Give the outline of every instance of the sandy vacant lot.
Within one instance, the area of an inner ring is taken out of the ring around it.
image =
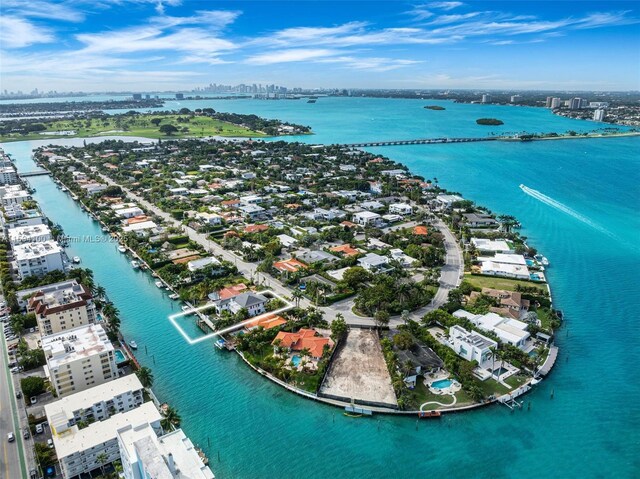
[[[344,345],[332,362],[331,366],[321,392],[350,399],[358,399],[393,405],[397,405],[395,394],[392,387],[390,375],[389,375],[376,332],[368,330],[354,328],[349,332]]]

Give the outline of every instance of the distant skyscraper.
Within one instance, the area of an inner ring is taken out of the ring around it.
[[[520,100],[521,96],[517,94],[511,96],[510,101],[512,103],[516,103]]]
[[[553,97],[549,96],[547,97],[546,98],[546,102],[545,106],[548,108],[550,108],[552,107]]]
[[[582,100],[581,98],[576,98],[578,97],[570,99],[569,108],[572,110],[580,109],[581,108]]]
[[[603,109],[598,109],[594,111],[593,118],[594,121],[603,121],[605,117],[605,110]]]
[[[555,97],[553,97],[551,103],[550,107],[553,109],[558,108],[562,106],[562,102],[561,98]]]
[[[491,95],[489,94],[483,94],[482,97],[482,103],[490,103],[491,101]]]
[[[142,99],[142,94],[138,93],[134,93],[133,96],[133,100],[136,100],[137,101]]]
[[[184,94],[180,93],[176,93],[175,96],[177,100],[181,100],[184,99]]]

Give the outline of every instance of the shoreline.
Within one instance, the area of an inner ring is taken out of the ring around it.
[[[350,405],[350,403],[322,397],[316,394],[305,391],[284,382],[258,367],[251,364],[240,351],[236,350],[236,353],[255,371],[295,394],[313,400],[337,407],[343,408]],[[498,402],[512,401],[516,398],[528,392],[532,389],[532,382],[535,378],[535,374],[534,377],[530,378],[524,383],[514,388],[512,392],[478,403],[466,404],[463,406],[450,408],[436,409],[442,413],[451,413],[474,409],[492,404]],[[107,227],[97,216],[94,212],[89,209],[61,180],[55,177],[51,171],[47,169],[54,180],[67,187],[67,191],[71,196],[75,200],[79,203],[81,208],[94,220],[102,226]],[[416,410],[410,411],[388,408],[372,406],[366,406],[366,408],[378,413],[397,415],[408,415],[417,414],[421,411]],[[158,277],[166,287],[168,291],[175,292],[156,272],[150,265],[139,256],[136,252],[126,245],[124,245],[131,254],[147,268],[151,272],[153,277]],[[105,233],[117,238],[121,240],[121,233]],[[547,281],[547,287],[550,296],[551,291],[550,286]],[[185,304],[191,306],[189,302],[179,301]]]

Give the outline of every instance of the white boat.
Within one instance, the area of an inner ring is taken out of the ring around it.
[[[155,285],[159,288],[161,289],[164,288],[164,285],[162,281],[158,280],[156,282],[155,280]]]
[[[183,312],[191,311],[192,308],[189,306],[185,305],[184,304],[181,308]]]
[[[173,293],[169,295],[169,298],[174,300],[179,298],[179,294],[177,293]]]
[[[76,264],[80,263],[81,261],[80,257],[79,256],[75,256],[72,258],[72,262]]]
[[[122,245],[119,245],[117,248],[120,253],[125,253],[126,251],[126,247]]]
[[[132,260],[131,262],[131,266],[135,269],[141,268],[140,267],[140,263],[136,260]]]
[[[138,348],[138,347],[137,343],[133,340],[132,340],[130,341],[129,342],[129,346],[132,348],[130,349],[137,350]]]

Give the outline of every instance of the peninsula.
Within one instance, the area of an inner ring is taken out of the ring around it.
[[[302,396],[357,411],[433,415],[499,401],[516,407],[515,397],[531,389],[550,369],[558,352],[551,342],[561,316],[553,310],[544,272],[548,262],[518,236],[516,219],[496,216],[460,196],[440,189],[437,183],[411,174],[407,168],[386,158],[342,146],[323,146],[284,142],[164,141],[150,145],[108,141],[79,148],[51,147],[38,150],[36,158],[136,259],[159,278],[157,284],[198,312],[175,321],[195,321],[204,334],[214,334],[221,349],[235,350],[249,365],[277,383]],[[365,383],[353,382],[354,375],[367,378]],[[463,257],[457,243],[462,242],[467,250]]]

